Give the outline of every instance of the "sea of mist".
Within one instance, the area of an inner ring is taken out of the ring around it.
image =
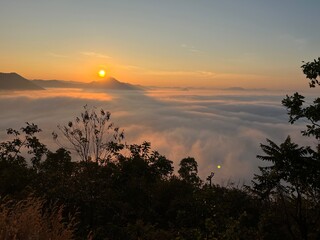
[[[300,132],[303,128],[303,123],[289,125],[285,108],[281,105],[281,101],[288,92],[280,91],[254,90],[219,90],[159,88],[141,91],[88,91],[81,89],[52,89],[41,91],[4,92],[0,93],[0,133],[1,141],[6,140],[5,129],[10,128],[20,128],[28,122],[37,124],[43,131],[40,135],[41,140],[52,150],[59,148],[52,139],[51,134],[54,130],[58,132],[57,125],[64,125],[81,113],[84,105],[106,110],[111,112],[111,120],[125,132],[125,141],[129,144],[150,141],[153,149],[158,151],[174,162],[176,170],[181,159],[189,156],[195,158],[199,165],[199,175],[204,180],[212,171],[216,174],[214,181],[220,184],[226,184],[231,181],[237,184],[249,184],[254,173],[258,173],[258,166],[264,164],[256,158],[256,154],[262,154],[259,145],[266,142],[266,137],[277,143],[282,143],[289,134],[295,142],[303,144],[313,144],[312,140],[301,136]],[[217,165],[221,165],[222,169],[217,169]]]

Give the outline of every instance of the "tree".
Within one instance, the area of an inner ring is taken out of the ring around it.
[[[291,141],[290,136],[279,146],[269,139],[267,145],[261,144],[262,149],[266,155],[262,156],[258,155],[258,159],[271,162],[272,166],[260,167],[262,175],[254,175],[257,182],[253,182],[253,188],[260,197],[276,203],[282,207],[278,210],[284,215],[288,231],[293,236],[299,236],[303,239],[309,239],[311,232],[315,230],[320,222],[318,218],[320,213],[319,209],[320,205],[320,192],[317,186],[319,179],[319,171],[320,167],[319,162],[313,158],[312,150],[308,147],[301,147]]]
[[[195,159],[191,157],[187,157],[187,158],[182,159],[179,164],[180,168],[178,171],[180,178],[187,182],[195,185],[199,185],[201,182],[200,178],[198,176],[198,165]]]
[[[52,199],[67,199],[72,193],[70,186],[70,182],[74,181],[73,177],[75,174],[75,169],[76,163],[71,160],[70,152],[69,152],[62,148],[60,148],[54,152],[48,152],[45,160],[40,164],[39,172],[32,182],[32,185],[37,191],[40,195],[44,195]]]
[[[282,219],[287,228],[288,235],[295,239],[320,239],[320,143],[315,151],[311,146],[302,147],[292,142],[289,136],[280,146],[267,138],[267,144],[260,144],[265,155],[257,155],[259,159],[270,162],[271,166],[259,167],[262,175],[255,175],[253,183],[253,192],[259,196],[262,200],[266,200],[270,209],[274,207],[279,214],[278,219]],[[305,105],[305,97],[296,92],[293,96],[288,96],[281,102],[287,109],[289,117],[289,122],[292,124],[301,119],[308,119],[307,130],[302,131],[303,136],[311,136],[320,141],[320,98],[316,98],[311,105]],[[310,87],[314,87],[320,85],[319,81],[320,73],[320,58],[302,65],[303,72],[310,81]]]
[[[153,151],[151,155],[148,160],[151,171],[152,172],[156,175],[163,179],[167,179],[172,175],[173,171],[173,165],[172,167],[173,162],[170,160],[169,160],[164,156],[160,154],[156,151]]]
[[[300,119],[307,119],[309,122],[306,130],[302,131],[302,134],[306,136],[313,136],[320,141],[320,99],[319,97],[314,100],[313,103],[308,106],[305,106],[305,97],[296,92],[294,95],[290,96],[287,95],[285,99],[283,99],[282,103],[287,109],[289,117],[289,121],[292,125],[295,122]],[[306,76],[306,78],[310,81],[309,85],[313,88],[317,85],[320,85],[320,80],[318,79],[320,76],[320,58],[312,62],[308,62],[302,65],[303,72]]]
[[[314,59],[314,61],[312,62],[308,62],[302,65],[303,72],[306,76],[306,78],[310,80],[309,86],[311,87],[315,87],[316,85],[320,85],[320,80],[318,79],[320,76],[320,57],[317,58],[319,59]]]
[[[22,153],[26,151],[31,157],[30,160],[35,168],[38,167],[42,158],[48,151],[45,145],[41,143],[35,135],[42,131],[37,125],[26,122],[26,127],[21,127],[21,132],[17,130],[11,128],[7,129],[7,135],[13,136],[13,139],[5,142],[0,143],[0,161],[14,162],[20,165],[26,165],[24,154]],[[23,132],[24,136],[20,137]]]
[[[11,128],[7,129],[7,133],[12,139],[0,143],[0,198],[4,195],[18,193],[22,191],[30,182],[34,175],[39,169],[40,162],[42,158],[47,152],[46,146],[40,142],[36,135],[37,133],[41,132],[37,125],[28,123],[26,123],[26,126],[21,128],[20,131]],[[32,170],[28,165],[32,162]]]
[[[100,164],[104,164],[109,161],[115,156],[125,147],[121,142],[124,138],[124,132],[117,127],[110,121],[111,113],[102,109],[97,114],[95,109],[88,109],[87,104],[84,108],[84,112],[73,121],[69,121],[67,125],[63,126],[57,125],[64,138],[68,141],[71,146],[66,148],[66,149],[75,151],[83,162],[88,162],[93,161]],[[53,131],[53,137],[61,147],[63,144],[58,139],[59,135]]]

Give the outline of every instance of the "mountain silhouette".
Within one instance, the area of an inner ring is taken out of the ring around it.
[[[122,90],[137,90],[142,89],[138,87],[130,84],[121,82],[114,78],[109,78],[104,80],[98,81],[94,81],[90,83],[86,86],[87,88],[102,89]]]
[[[0,90],[43,90],[45,89],[35,84],[16,73],[0,73]]]
[[[108,90],[106,89],[115,90],[142,90],[143,88],[139,86],[137,86],[127,83],[120,82],[120,81],[114,78],[110,78],[98,81],[93,81],[89,83],[78,82],[74,81],[54,80],[32,80],[33,83],[44,88],[74,88],[93,89],[97,89]]]
[[[109,90],[107,89],[114,90],[143,90],[142,86],[136,86],[128,83],[124,83],[114,78],[110,78],[98,81],[93,81],[89,83],[78,82],[74,81],[54,80],[44,80],[38,79],[32,80],[28,80],[16,73],[0,73],[0,90],[43,90],[46,88],[75,88],[92,89]]]
[[[88,84],[84,83],[72,81],[56,80],[45,80],[35,79],[37,80],[32,80],[32,82],[39,86],[43,87],[44,88],[86,88],[84,87]]]

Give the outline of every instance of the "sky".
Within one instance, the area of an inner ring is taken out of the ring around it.
[[[320,0],[271,0],[267,1],[259,0],[163,0],[159,1],[151,0],[57,0],[53,1],[41,0],[1,0],[0,7],[0,72],[16,72],[29,79],[50,79],[73,80],[87,82],[98,80],[97,72],[101,69],[105,69],[108,76],[112,76],[124,82],[152,86],[234,87],[282,89],[300,89],[308,86],[300,69],[303,61],[311,61],[319,56],[320,42],[320,23],[319,18]]]

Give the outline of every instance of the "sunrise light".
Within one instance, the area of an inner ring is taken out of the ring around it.
[[[99,77],[103,78],[107,75],[106,74],[105,70],[101,69],[98,73]]]

